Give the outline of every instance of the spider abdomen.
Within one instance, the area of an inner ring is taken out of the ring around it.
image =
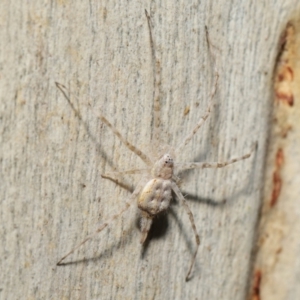
[[[154,216],[168,209],[172,197],[172,193],[171,180],[167,180],[160,178],[154,178],[147,182],[140,195],[138,199],[138,205],[139,209],[148,213],[149,215]]]

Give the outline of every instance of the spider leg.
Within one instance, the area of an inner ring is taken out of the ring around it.
[[[151,217],[146,213],[142,213],[141,224],[141,231],[142,235],[140,241],[141,245],[142,243],[143,245],[146,240],[152,224],[153,222],[153,217]]]
[[[67,88],[65,86],[57,82],[55,82],[56,87],[60,90],[66,99],[71,108],[75,114],[79,119],[79,120],[83,121],[82,117],[78,110],[76,109],[74,105],[71,101],[69,95],[68,97]],[[75,95],[74,98],[78,99]]]
[[[143,174],[148,171],[150,171],[147,169],[135,169],[131,170],[124,171],[118,172],[120,171],[115,172],[111,172],[103,174],[101,174],[101,176],[102,178],[110,180],[128,190],[130,190],[129,186],[126,185],[120,182],[120,176],[124,175],[125,174],[133,174],[131,175],[138,174]]]
[[[106,124],[119,139],[119,140],[123,142],[127,148],[138,156],[149,166],[151,165],[151,161],[142,151],[132,144],[126,140],[116,128],[102,115],[100,115],[100,118],[102,122]]]
[[[193,214],[188,205],[184,197],[175,182],[172,182],[172,188],[176,195],[179,199],[181,202],[188,215],[194,232],[196,243],[196,249],[192,258],[190,267],[186,276],[186,281],[188,281],[193,267],[194,265],[198,250],[200,243],[200,238],[197,232],[197,231],[194,219]]]
[[[237,158],[233,158],[227,161],[223,162],[190,162],[179,164],[181,163],[177,164],[177,165],[180,171],[180,172],[184,170],[191,169],[213,168],[222,168],[226,166],[245,159],[249,158],[255,149],[257,144],[255,143],[250,152],[242,156]]]
[[[145,9],[145,13],[147,20],[148,25],[150,42],[152,58],[153,69],[154,79],[154,84],[153,107],[153,139],[152,137],[153,145],[153,149],[157,149],[159,145],[160,139],[160,126],[161,122],[160,113],[160,95],[161,77],[160,62],[156,57],[154,41],[152,36],[151,23],[151,19],[147,11]]]
[[[80,243],[71,250],[57,262],[57,265],[62,265],[62,261],[88,241],[90,240],[104,229],[112,222],[120,216],[126,211],[127,211],[133,202],[133,201],[139,194],[142,188],[142,184],[141,186],[142,181],[140,181],[136,188],[129,198],[129,200],[126,204],[124,208],[123,208],[117,213],[111,216],[109,219],[102,223],[100,227],[94,232],[86,238]]]
[[[217,90],[217,86],[219,75],[216,70],[215,75],[215,83],[212,91],[210,97],[209,103],[207,107],[206,111],[199,121],[193,129],[191,133],[187,135],[184,139],[176,148],[176,153],[180,153],[181,150],[189,143],[192,138],[203,124],[205,122],[209,115],[210,114],[213,103],[213,99],[215,95]]]
[[[100,114],[100,117],[101,121],[105,123],[112,131],[125,145],[129,150],[133,152],[141,158],[147,165],[151,165],[151,161],[142,151],[132,144],[125,139],[121,134],[104,116]],[[68,94],[67,88],[63,85],[57,82],[55,82],[56,86],[60,90],[71,106],[73,110],[82,121],[82,118],[78,111],[77,111],[72,103]]]
[[[149,169],[131,169],[133,170],[120,171],[116,171],[110,172],[103,174],[100,175],[104,178],[113,178],[113,176],[118,176],[128,174],[141,174],[145,172],[149,171]]]
[[[210,99],[205,113],[200,119],[196,125],[193,129],[191,133],[186,136],[182,142],[178,145],[176,149],[176,153],[179,153],[189,142],[206,120],[210,114],[213,103],[213,99],[216,93],[219,76],[216,66],[215,67],[215,81],[214,85],[210,94]],[[207,44],[211,55],[215,63],[216,60],[213,51],[211,51],[211,48],[212,44],[210,40],[207,27],[205,26]]]

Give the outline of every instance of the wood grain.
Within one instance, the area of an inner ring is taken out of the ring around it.
[[[262,1],[164,1],[123,1],[3,1],[0,5],[0,196],[1,202],[0,299],[246,299],[252,284],[253,252],[257,237],[257,226],[264,182],[265,160],[273,100],[273,73],[278,55],[280,37],[286,26],[300,8],[298,0]],[[147,24],[143,9],[149,10],[162,72],[161,101],[164,142],[175,145],[190,132],[205,110],[213,83],[213,69],[205,38],[205,24],[215,47],[220,78],[213,110],[205,124],[176,160],[180,162],[195,161],[220,161],[247,153],[253,142],[258,141],[258,150],[252,158],[223,169],[191,171],[184,174],[182,189],[194,214],[201,242],[192,279],[186,283],[185,277],[195,246],[193,233],[187,215],[175,199],[169,214],[157,220],[146,248],[141,249],[137,209],[131,209],[94,239],[68,258],[67,265],[57,267],[56,262],[107,218],[123,207],[128,196],[138,180],[138,175],[126,176],[120,186],[100,177],[102,173],[144,167],[143,162],[126,148],[99,119],[100,111],[134,144],[146,152],[150,149],[153,109],[153,71]],[[73,105],[80,113],[81,119],[54,85],[56,81],[67,86],[73,95]],[[292,284],[289,296],[275,299],[295,299],[296,286]],[[299,263],[294,271],[299,274]]]

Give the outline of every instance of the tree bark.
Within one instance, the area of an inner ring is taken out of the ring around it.
[[[296,121],[299,114],[299,19],[300,3],[296,0],[264,1],[224,1],[180,2],[166,1],[162,4],[147,1],[8,1],[0,3],[0,112],[1,232],[0,299],[211,299],[296,299],[299,294],[299,244],[296,234],[300,225],[297,185],[299,178],[299,128]],[[144,247],[140,246],[139,214],[135,204],[97,236],[67,257],[63,266],[55,266],[61,257],[92,233],[108,218],[122,209],[139,179],[139,175],[122,176],[118,184],[100,177],[103,173],[144,167],[143,161],[129,150],[99,118],[100,112],[132,143],[146,153],[150,153],[153,128],[153,65],[145,9],[150,13],[156,53],[161,69],[161,132],[164,143],[176,146],[189,134],[206,110],[214,83],[214,65],[206,42],[205,29],[207,25],[220,78],[212,110],[208,119],[191,141],[176,158],[175,163],[198,161],[223,161],[248,153],[253,143],[257,142],[257,149],[250,158],[224,168],[196,170],[183,173],[181,189],[192,211],[201,242],[191,280],[185,283],[185,277],[196,246],[190,220],[176,198],[167,214],[155,219],[148,241]],[[266,234],[273,225],[282,228],[275,244],[268,243]],[[278,119],[277,107],[284,110],[284,124],[276,131],[272,114]],[[65,85],[70,93],[71,105],[56,87],[55,81]],[[277,280],[283,267],[289,280]],[[270,212],[277,221],[265,221]],[[286,93],[293,94],[293,106],[289,101]],[[292,51],[291,55],[286,66],[286,51]],[[288,138],[277,132],[284,129]],[[275,192],[275,204],[269,204]],[[268,252],[272,257],[271,267],[268,261]],[[294,31],[290,38],[290,25]],[[266,144],[270,135],[271,145]],[[284,163],[277,162],[284,156]]]

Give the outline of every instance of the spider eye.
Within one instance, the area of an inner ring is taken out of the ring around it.
[[[165,154],[162,158],[162,162],[164,166],[169,166],[173,165],[173,161],[172,157],[168,154]]]

